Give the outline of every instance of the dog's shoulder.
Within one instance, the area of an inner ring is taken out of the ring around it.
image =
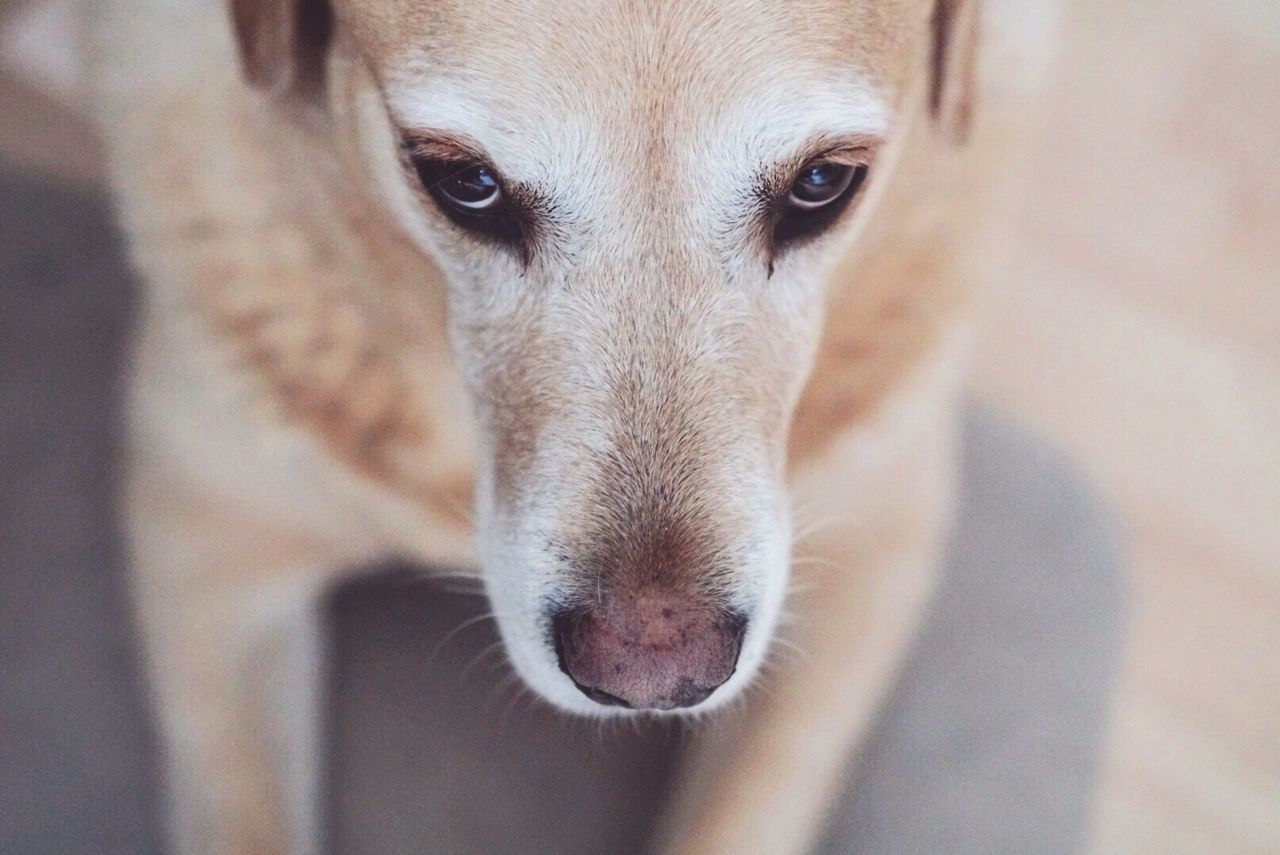
[[[461,389],[445,358],[444,312],[396,298],[421,271],[403,269],[415,255],[400,237],[370,227],[359,196],[323,182],[335,172],[319,162],[334,155],[274,111],[243,82],[225,6],[188,0],[107,1],[87,21],[96,110],[105,140],[112,187],[143,287],[148,323],[174,327],[195,318],[203,335],[188,337],[175,357],[211,364],[254,394],[228,399],[228,406],[260,408],[286,429],[305,434],[358,479],[415,502],[460,528],[468,527],[473,458]]]

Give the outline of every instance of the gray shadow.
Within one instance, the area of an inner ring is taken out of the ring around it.
[[[122,260],[121,242],[106,200],[0,170],[0,852],[60,855],[157,852],[152,735],[136,663],[114,507],[122,348],[132,304],[132,279]]]

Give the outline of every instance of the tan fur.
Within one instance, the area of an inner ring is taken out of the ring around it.
[[[793,468],[803,464],[845,430],[873,414],[919,364],[930,356],[939,341],[971,308],[974,283],[965,267],[964,241],[982,226],[981,201],[974,199],[966,221],[953,222],[953,213],[940,201],[974,186],[973,165],[950,146],[929,138],[918,141],[917,159],[894,177],[900,194],[886,201],[862,242],[841,264],[832,281],[847,285],[831,289],[823,335],[813,373],[797,408],[790,438],[790,460]]]
[[[515,666],[556,704],[586,704],[548,664],[538,627],[511,622],[536,593],[598,585],[613,598],[684,597],[698,610],[713,596],[762,606],[742,656],[751,662],[719,694],[738,690],[765,654],[784,575],[788,500],[840,524],[796,545],[819,566],[793,634],[813,658],[766,674],[773,691],[751,699],[738,735],[707,744],[664,825],[667,852],[802,852],[847,749],[875,708],[930,589],[934,559],[949,518],[951,442],[972,279],[960,257],[981,226],[983,164],[954,144],[973,117],[975,2],[946,2],[948,41],[939,52],[930,2],[810,0],[803,9],[760,2],[620,2],[605,15],[593,3],[436,0],[339,0],[330,43],[314,51],[281,3],[116,0],[96,12],[93,43],[114,185],[146,288],[133,362],[127,502],[138,606],[167,748],[173,831],[181,853],[315,852],[314,726],[304,714],[318,694],[316,595],[349,567],[395,553],[487,579]],[[735,105],[777,74],[855,82],[884,99],[893,116],[864,193],[833,239],[774,274],[749,259],[718,260],[701,228],[717,214],[713,197],[688,196],[688,212],[668,203],[688,192],[686,162],[745,123]],[[503,82],[473,114],[503,117],[498,131],[467,135],[469,148],[558,134],[545,160],[571,150],[621,205],[574,197],[610,219],[564,254],[506,263],[449,229],[413,177],[388,128],[438,67]],[[569,557],[564,566],[528,568],[529,583],[494,568],[525,555],[533,528]],[[477,270],[508,271],[514,279],[481,296]],[[809,289],[800,267],[828,272]],[[978,121],[974,141],[992,141]]]

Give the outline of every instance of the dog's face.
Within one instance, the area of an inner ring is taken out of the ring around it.
[[[343,0],[333,9],[325,86],[340,132],[352,136],[385,206],[448,280],[451,342],[474,401],[482,447],[477,519],[483,574],[509,655],[526,682],[558,706],[579,711],[710,708],[732,697],[760,665],[778,616],[788,572],[790,529],[785,479],[787,429],[820,336],[827,273],[855,239],[893,157],[892,141],[926,53],[929,4],[857,0],[810,2],[529,0]]]

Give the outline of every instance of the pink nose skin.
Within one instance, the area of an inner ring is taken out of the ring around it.
[[[669,710],[694,706],[707,698],[735,672],[747,620],[733,612],[677,599],[641,597],[625,603],[612,603],[607,609],[579,608],[561,610],[554,615],[552,629],[560,667],[586,696],[604,705],[641,709]]]

